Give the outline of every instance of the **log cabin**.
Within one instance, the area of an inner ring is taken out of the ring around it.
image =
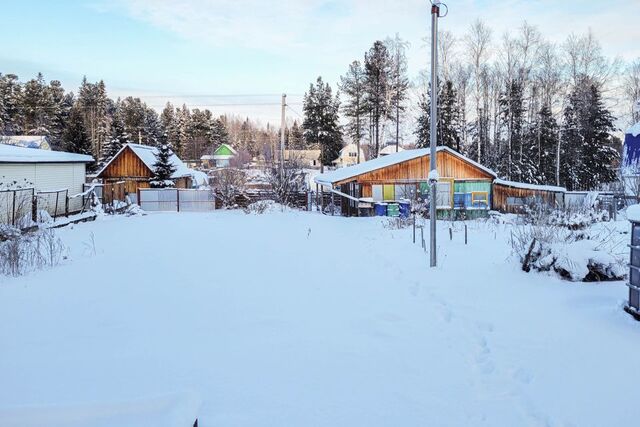
[[[130,143],[123,146],[116,155],[103,166],[94,177],[105,183],[125,181],[125,191],[130,195],[135,195],[138,188],[149,188],[154,175],[154,166],[156,159],[157,147]],[[170,159],[176,170],[172,176],[176,188],[192,188],[207,184],[207,180],[205,173],[188,168],[177,155],[173,154]]]

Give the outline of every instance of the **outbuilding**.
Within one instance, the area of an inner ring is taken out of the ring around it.
[[[16,186],[33,187],[36,193],[60,193],[66,190],[66,196],[82,193],[86,177],[86,166],[94,160],[91,156],[66,152],[54,151],[0,144],[0,189],[16,188]],[[73,212],[82,209],[82,198],[71,198],[69,202],[68,211]],[[59,206],[39,206],[44,209],[54,209],[66,211],[66,197],[57,197]]]
[[[525,210],[527,206],[534,204],[539,205],[543,205],[554,208],[564,207],[564,198],[567,191],[564,187],[531,184],[495,179],[493,187],[493,208],[502,212],[513,213],[521,213]]]
[[[125,191],[131,195],[135,194],[138,188],[149,188],[154,175],[154,165],[157,161],[156,156],[159,151],[156,147],[138,144],[125,144],[114,157],[99,170],[95,177],[106,183],[125,182]],[[193,188],[207,184],[207,176],[202,172],[196,171],[187,167],[178,156],[172,153],[170,160],[175,169],[172,179],[175,183],[175,188]]]
[[[426,198],[430,192],[428,179],[430,156],[430,149],[415,149],[394,153],[355,165],[318,175],[314,178],[315,182],[342,196],[342,211],[348,215],[355,215],[360,201],[380,203]],[[448,147],[437,147],[437,170],[440,178],[437,184],[437,207],[439,211],[456,211],[465,210],[469,216],[490,210],[492,181],[497,177],[496,173]]]

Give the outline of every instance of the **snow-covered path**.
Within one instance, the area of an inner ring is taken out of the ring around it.
[[[635,415],[640,374],[632,362],[640,353],[640,325],[629,318],[620,307],[627,290],[621,282],[598,285],[570,284],[546,275],[521,273],[509,257],[505,230],[472,222],[467,247],[458,231],[451,243],[443,222],[439,268],[431,270],[420,247],[411,243],[410,230],[383,229],[379,219],[330,217],[302,212],[247,215],[240,212],[218,212],[210,214],[160,214],[131,218],[109,218],[60,231],[72,252],[67,265],[20,279],[0,279],[0,417],[20,406],[73,406],[134,401],[187,391],[200,398],[200,426],[386,426],[390,425],[585,426],[624,425]]]

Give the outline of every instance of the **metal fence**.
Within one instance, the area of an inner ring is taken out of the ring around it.
[[[38,192],[34,200],[34,209],[36,212],[40,210],[46,211],[55,219],[59,216],[68,215],[69,207],[68,189],[60,189],[62,190]]]
[[[33,216],[34,200],[35,190],[32,188],[21,189],[5,190],[0,191],[0,224],[10,224],[16,226],[20,226],[25,222],[29,223]]]
[[[208,189],[185,189],[165,188],[163,189],[138,189],[138,198],[141,209],[148,211],[159,211],[180,212],[184,211],[193,212],[205,212],[215,210],[215,195],[213,191]]]

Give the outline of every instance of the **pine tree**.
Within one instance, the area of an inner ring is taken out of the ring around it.
[[[593,190],[605,183],[613,182],[616,175],[615,167],[619,159],[617,143],[612,134],[615,130],[613,115],[604,105],[599,87],[588,78],[581,75],[569,96],[564,112],[564,120],[562,129],[561,154],[561,184],[565,186],[570,190]]]
[[[360,145],[363,137],[365,126],[365,119],[368,107],[366,101],[366,76],[359,61],[354,61],[349,67],[349,69],[345,75],[340,77],[339,88],[346,97],[346,99],[342,106],[343,114],[347,118],[346,133],[358,147],[358,154],[360,151]]]
[[[321,149],[321,166],[330,165],[338,157],[343,144],[338,115],[339,105],[338,97],[333,98],[331,87],[323,82],[322,78],[318,77],[315,86],[311,84],[309,90],[304,97],[303,105],[304,117],[303,126],[305,138],[309,143],[313,144]]]
[[[23,93],[22,86],[18,80],[18,76],[14,74],[7,74],[0,77],[0,98],[2,98],[4,106],[4,115],[2,119],[3,124],[0,133],[7,135],[13,135],[23,133],[22,125],[24,121],[23,116],[22,101]]]
[[[437,132],[437,146],[446,146],[460,152],[459,121],[459,110],[457,104],[457,95],[454,87],[452,81],[447,81],[439,88],[437,117],[438,121],[436,128]],[[425,94],[421,96],[418,103],[419,113],[416,130],[414,132],[417,137],[417,147],[430,147],[430,86]]]
[[[443,145],[451,148],[459,152],[461,151],[460,143],[459,126],[460,114],[457,102],[457,93],[451,81],[447,79],[440,91],[438,102],[438,145]]]
[[[212,145],[214,149],[218,147],[223,144],[229,144],[229,134],[225,124],[221,118],[215,118],[211,123],[211,133],[210,137]]]
[[[171,162],[172,152],[168,145],[164,144],[158,148],[155,155],[156,161],[154,164],[154,176],[151,182],[151,186],[155,188],[166,188],[175,186],[175,182],[171,179],[176,170],[175,165]]]
[[[82,112],[78,105],[75,105],[71,110],[67,124],[63,134],[63,144],[65,151],[88,155],[92,155],[92,149],[90,140],[85,129],[83,113]]]
[[[536,120],[527,138],[532,146],[538,147],[534,154],[537,171],[539,178],[539,183],[544,184],[556,184],[556,167],[558,140],[558,125],[549,106],[543,106],[538,113]]]
[[[372,157],[377,157],[380,149],[380,126],[381,118],[385,116],[389,109],[388,98],[388,93],[390,89],[391,63],[388,50],[382,41],[376,41],[370,49],[365,55],[365,66],[367,101],[368,109],[370,113],[371,121],[371,128],[373,132],[374,154]]]
[[[119,109],[119,104],[112,118],[109,137],[103,146],[102,155],[99,164],[104,165],[116,155],[124,145],[132,142],[132,136],[126,131]]]
[[[291,149],[296,149],[300,150],[306,148],[302,130],[301,131],[300,125],[295,120],[289,132],[289,137],[287,146]]]
[[[108,115],[108,110],[110,102],[107,96],[104,82],[100,81],[96,83],[89,83],[84,76],[78,93],[77,102],[77,106],[82,112],[84,120],[86,132],[90,140],[93,154],[95,158],[99,158],[102,149],[102,145],[108,136],[109,132],[110,119]]]
[[[52,101],[51,122],[49,132],[49,142],[52,149],[57,150],[62,149],[62,136],[67,123],[70,112],[75,102],[73,93],[68,93],[66,94],[60,82],[56,80],[51,81],[47,90],[50,92]]]
[[[22,100],[23,118],[24,120],[22,128],[25,133],[33,135],[49,135],[52,122],[51,117],[52,110],[54,106],[50,91],[48,90],[42,74],[38,73],[37,77],[28,81],[24,86]]]

